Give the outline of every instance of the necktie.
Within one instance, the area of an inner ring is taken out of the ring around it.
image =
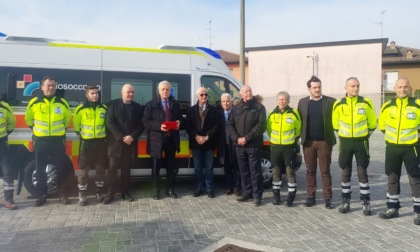
[[[199,112],[201,123],[201,129],[203,128],[204,120],[204,112],[205,108],[204,106],[200,106],[199,108]]]
[[[227,111],[224,112],[225,118],[225,136],[226,144],[229,145],[229,138],[227,128],[227,124],[229,116],[229,112]]]
[[[166,122],[169,122],[170,120],[170,113],[169,109],[168,102],[167,100],[164,101],[165,107],[165,112],[166,118]]]

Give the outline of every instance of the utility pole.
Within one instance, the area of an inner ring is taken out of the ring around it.
[[[245,85],[245,0],[240,0],[240,82]]]
[[[312,58],[312,67],[313,65],[312,70],[313,70],[312,72],[312,76],[315,76],[315,58],[316,56],[314,51],[312,54],[312,55],[306,57],[308,58]]]

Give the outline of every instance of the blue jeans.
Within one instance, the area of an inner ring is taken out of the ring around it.
[[[213,170],[214,150],[194,150],[193,148],[192,152],[195,169],[195,174],[197,186],[197,191],[203,191],[204,187],[204,182],[206,187],[205,187],[207,192],[214,191],[213,174]]]

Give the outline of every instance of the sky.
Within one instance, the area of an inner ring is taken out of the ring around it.
[[[0,32],[8,35],[84,41],[91,44],[142,47],[147,48],[157,48],[162,45],[195,46],[211,47],[216,50],[224,50],[236,53],[240,52],[240,0],[12,0],[0,0]],[[416,0],[355,0],[349,1],[337,0],[245,0],[245,47],[273,46],[366,39],[386,38],[402,46],[420,49],[420,17],[418,13],[420,9],[420,1]]]

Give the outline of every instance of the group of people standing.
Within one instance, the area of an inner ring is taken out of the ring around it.
[[[296,193],[296,180],[295,171],[297,154],[300,150],[298,140],[301,139],[306,167],[306,176],[307,198],[303,206],[312,208],[316,203],[316,170],[319,165],[322,183],[322,189],[326,209],[333,209],[330,168],[332,149],[336,142],[335,130],[339,140],[339,158],[338,163],[342,171],[341,181],[342,201],[338,211],[344,214],[350,211],[352,163],[355,156],[359,186],[360,198],[364,215],[371,215],[369,178],[367,171],[370,162],[369,147],[369,138],[377,126],[377,120],[372,102],[369,98],[359,96],[360,82],[356,77],[351,77],[346,80],[345,86],[346,96],[338,100],[322,94],[321,80],[314,76],[307,83],[307,88],[310,95],[299,101],[297,110],[289,107],[290,97],[288,93],[283,91],[277,94],[278,105],[269,115],[267,129],[271,143],[271,159],[273,171],[273,204],[280,204],[281,173],[285,172],[287,176],[289,194],[285,202],[288,207],[292,206]],[[400,176],[403,162],[406,167],[410,185],[412,190],[415,217],[413,222],[420,226],[420,155],[419,141],[420,111],[420,100],[410,97],[410,84],[407,78],[399,78],[395,85],[396,98],[384,103],[380,111],[378,127],[385,135],[386,144],[385,159],[385,172],[388,177],[387,209],[379,214],[380,218],[387,219],[399,217]]]
[[[314,76],[306,83],[309,96],[300,100],[297,109],[289,107],[290,95],[284,90],[277,94],[277,106],[266,119],[266,108],[253,96],[251,87],[243,86],[240,90],[241,99],[234,107],[231,95],[226,93],[220,97],[221,109],[208,103],[208,89],[201,87],[196,90],[197,104],[187,109],[186,118],[182,116],[179,103],[171,94],[171,84],[167,81],[160,82],[158,86],[159,95],[143,107],[134,101],[134,87],[127,83],[122,86],[121,98],[113,100],[106,105],[101,103],[98,87],[88,86],[85,91],[86,101],[75,109],[73,117],[74,130],[80,137],[80,146],[78,180],[79,204],[83,206],[87,205],[88,171],[94,168],[96,172],[96,201],[105,204],[112,203],[117,189],[117,170],[121,168],[121,197],[131,202],[135,199],[129,194],[130,168],[137,157],[137,140],[143,131],[147,130],[147,153],[152,157],[153,199],[160,199],[160,168],[166,167],[166,195],[172,198],[178,198],[175,188],[175,179],[178,172],[176,163],[175,154],[180,151],[180,129],[186,129],[189,135],[189,143],[195,167],[196,187],[193,196],[198,197],[205,193],[210,198],[214,198],[213,165],[215,149],[225,170],[226,183],[225,194],[236,194],[238,203],[252,200],[253,205],[258,206],[262,204],[263,185],[262,170],[260,161],[263,144],[263,133],[267,130],[271,144],[271,160],[273,172],[273,205],[279,205],[281,201],[282,174],[286,173],[288,193],[285,203],[289,208],[293,205],[297,191],[296,170],[300,165],[297,159],[301,143],[307,170],[306,175],[307,198],[303,206],[310,207],[316,205],[316,173],[319,165],[322,182],[322,190],[326,209],[333,209],[330,166],[332,150],[336,142],[335,132],[337,132],[340,147],[338,164],[342,171],[341,181],[342,201],[338,211],[344,214],[350,211],[352,165],[354,156],[356,161],[363,215],[371,215],[369,180],[367,170],[370,161],[369,148],[369,137],[378,125],[373,105],[370,99],[359,95],[360,83],[356,77],[347,78],[345,85],[346,96],[338,100],[322,94],[321,80]],[[385,135],[386,144],[385,159],[385,172],[388,176],[387,209],[378,216],[387,219],[398,217],[401,168],[405,164],[413,196],[415,218],[414,223],[420,226],[420,162],[419,151],[420,101],[409,96],[410,86],[408,78],[399,78],[395,85],[396,97],[383,104],[379,118],[379,128]],[[65,158],[65,133],[71,122],[71,112],[65,99],[56,95],[57,84],[53,76],[45,76],[41,85],[42,95],[30,100],[24,119],[33,132],[33,147],[36,167],[37,193],[34,205],[38,207],[46,202],[47,189],[46,166],[51,162],[60,166]],[[13,200],[13,185],[7,155],[8,150],[7,137],[14,129],[16,121],[9,105],[0,100],[0,164],[3,171],[4,187],[4,198],[3,205],[10,209],[16,209],[16,204]],[[64,205],[70,202],[59,187],[60,200]],[[109,191],[104,195],[105,184]],[[104,169],[109,166],[107,177]]]

